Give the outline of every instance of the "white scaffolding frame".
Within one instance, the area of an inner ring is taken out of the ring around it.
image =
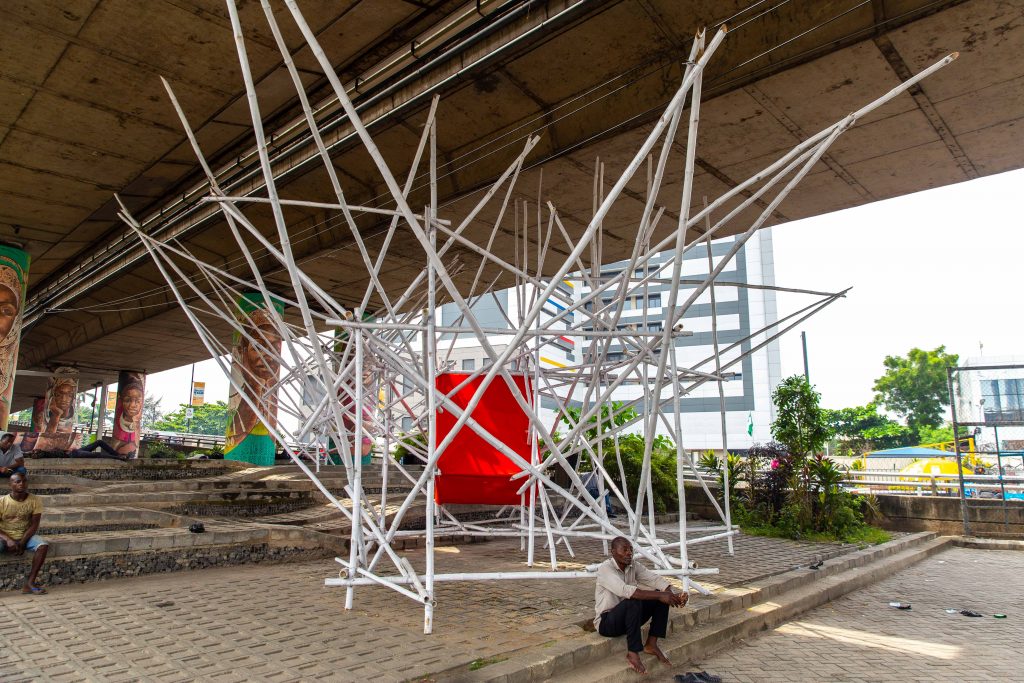
[[[433,100],[405,182],[401,185],[364,126],[338,76],[294,0],[284,2],[389,192],[392,208],[349,205],[269,1],[260,0],[335,195],[330,202],[282,199],[278,194],[237,8],[227,0],[266,189],[266,197],[232,197],[222,191],[168,82],[164,84],[211,187],[206,201],[217,204],[249,272],[244,277],[195,256],[177,241],[151,238],[121,203],[121,217],[138,234],[212,358],[279,443],[296,443],[311,431],[337,447],[347,480],[343,492],[330,491],[317,475],[323,462],[316,443],[290,449],[291,458],[350,523],[349,553],[339,576],[324,583],[346,588],[345,608],[352,609],[357,586],[384,586],[424,606],[424,632],[431,633],[437,582],[593,577],[593,568],[560,572],[558,546],[574,558],[573,538],[607,541],[625,534],[656,572],[703,591],[693,577],[718,571],[694,566],[688,559],[688,545],[723,538],[733,541],[726,459],[724,505],[720,505],[684,448],[680,398],[709,382],[718,384],[724,424],[724,382],[733,366],[845,294],[767,287],[811,296],[808,306],[723,348],[715,335],[714,354],[684,368],[675,350],[683,315],[706,290],[749,285],[717,281],[723,269],[836,139],[859,119],[955,59],[951,54],[856,112],[831,125],[691,215],[702,80],[706,66],[727,34],[724,26],[709,39],[697,33],[680,86],[623,173],[606,189],[602,164],[595,168],[594,211],[589,224],[574,238],[564,226],[553,202],[537,202],[534,224],[515,194],[515,185],[538,138],[533,137],[467,214],[439,218],[437,136],[438,99]],[[469,429],[519,467],[521,505],[502,508],[490,519],[466,523],[433,501],[438,462],[460,429]],[[340,211],[370,280],[357,307],[345,307],[306,273],[292,252],[285,206],[302,206]],[[538,542],[547,550],[549,571],[443,573],[435,565],[434,538],[450,532],[474,536],[518,538],[532,568]],[[276,388],[278,409],[299,423],[290,431],[230,372],[227,343],[207,325],[210,320],[221,322],[283,368]],[[646,163],[647,189],[635,244],[623,270],[602,276],[603,222],[630,180]],[[531,458],[526,459],[472,417],[489,384],[504,382],[530,424]],[[659,539],[654,524],[652,456],[659,427],[675,443],[679,541]],[[476,383],[475,394],[464,409],[435,387],[436,375],[447,366],[440,343],[471,334],[488,358],[460,386]],[[381,282],[381,268],[395,239],[415,240],[424,255],[424,269],[397,298]],[[627,301],[655,285],[669,285],[665,324],[661,330],[631,329],[620,323]],[[264,309],[283,343],[271,343],[238,319],[237,297],[252,292],[285,303],[290,313]],[[495,293],[496,283],[512,280],[519,307],[504,329],[483,327],[471,304]],[[684,481],[696,481],[716,508],[721,523],[688,538]],[[416,471],[389,457],[403,417],[411,418],[425,433],[422,471]],[[738,236],[716,266],[709,253],[709,275],[698,279],[682,278],[683,256],[726,233]],[[383,445],[380,500],[375,504],[364,491],[360,446],[368,433]],[[542,368],[540,353],[560,336],[588,342],[581,363],[563,368]],[[638,487],[628,489],[619,438],[639,430],[645,443]],[[651,241],[667,210],[658,198],[669,176],[683,180],[675,228],[659,242]],[[563,280],[576,281],[590,290],[552,316],[541,311]],[[636,418],[609,421],[613,392],[627,382],[643,386],[642,396],[617,408],[618,417],[635,408]],[[407,535],[425,538],[425,565],[420,572],[391,544]],[[371,246],[354,217],[366,211],[391,218],[385,234]],[[498,208],[489,239],[482,246],[464,234],[492,203]],[[270,206],[277,236],[268,239],[243,211],[252,203]],[[426,156],[430,203],[416,211],[407,201]],[[497,254],[498,231],[512,213],[515,222],[512,262]],[[626,529],[613,525],[604,510],[605,491],[626,511]],[[263,275],[269,264],[287,274],[289,293],[269,287]],[[455,326],[438,325],[436,312],[442,303],[454,303],[461,313]],[[578,469],[584,460],[600,475],[597,496],[589,494]],[[397,504],[388,501],[389,479],[397,474],[412,486]],[[454,430],[439,440],[435,417],[443,409],[457,418]],[[456,286],[454,276],[468,274],[467,253],[479,258],[469,290]],[[425,507],[426,529],[407,529],[403,525],[416,505]],[[682,164],[671,165],[685,113],[686,137]],[[557,405],[554,425],[542,422],[539,409],[542,399]],[[739,215],[761,207],[756,219],[736,228]],[[527,375],[529,391],[520,391],[513,375]],[[496,333],[509,338],[500,352],[491,342]],[[571,425],[557,440],[554,431],[561,420]],[[566,409],[571,404],[581,409],[574,425]],[[653,256],[668,249],[672,258],[658,263]],[[613,348],[623,351],[623,360],[609,360]],[[484,273],[500,273],[485,283]]]

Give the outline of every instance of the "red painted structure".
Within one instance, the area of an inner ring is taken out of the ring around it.
[[[463,426],[438,460],[439,473],[435,486],[436,503],[515,505],[522,501],[516,491],[524,484],[522,479],[510,480],[511,476],[520,472],[520,468],[468,426]],[[495,437],[526,461],[530,461],[529,419],[520,408],[507,384],[500,377],[491,382],[471,417]],[[448,395],[461,408],[465,408],[478,390],[482,379],[480,375],[453,394],[454,389],[468,379],[469,373],[451,373],[439,374],[434,382],[438,390]],[[454,428],[457,418],[452,412],[441,409],[437,416],[437,443],[441,443]],[[532,395],[531,384],[527,376],[513,375],[513,379],[522,394],[529,400]]]

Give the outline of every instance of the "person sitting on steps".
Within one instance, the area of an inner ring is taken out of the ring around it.
[[[8,478],[16,473],[27,474],[23,453],[19,445],[14,443],[14,434],[10,433],[4,433],[0,438],[0,477]]]
[[[658,639],[666,636],[669,606],[683,607],[688,601],[688,593],[676,593],[667,580],[634,561],[632,544],[625,537],[617,537],[611,543],[611,557],[598,566],[595,590],[595,626],[602,637],[627,636],[627,660],[632,670],[642,674],[647,671],[639,656],[640,651],[653,655],[668,666],[670,662],[658,645]],[[646,642],[642,644],[641,628],[650,619],[651,624]]]
[[[17,472],[10,477],[11,493],[0,498],[0,553],[11,553],[15,555],[21,555],[27,550],[34,553],[31,569],[23,588],[23,594],[46,594],[46,589],[37,584],[37,576],[46,558],[49,543],[37,534],[40,525],[43,506],[40,498],[28,492],[28,481],[27,474]]]

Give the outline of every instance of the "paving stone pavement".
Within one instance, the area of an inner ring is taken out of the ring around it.
[[[210,569],[55,588],[46,596],[4,595],[0,605],[0,681],[21,681],[388,681],[415,680],[471,661],[538,646],[580,633],[578,624],[592,617],[593,583],[589,580],[546,580],[491,583],[440,583],[433,636],[422,635],[423,608],[385,588],[359,588],[353,611],[343,611],[344,589],[323,587],[323,579],[337,574],[338,565],[330,560],[298,564]],[[725,554],[725,540],[694,546],[690,555],[704,567],[720,566],[722,574],[704,583],[713,590],[784,571],[851,548],[739,536],[734,557]],[[438,572],[522,570],[525,564],[516,539],[438,548]],[[576,540],[577,563],[586,564],[602,560],[600,543]],[[422,550],[407,553],[414,565],[423,568]],[[673,533],[669,525],[658,534],[670,539]]]
[[[1024,601],[1021,597],[1024,562],[1024,552],[956,548],[936,555],[881,581],[811,611],[799,618],[700,662],[674,667],[673,675],[689,670],[704,670],[722,677],[723,683],[831,681],[1024,681]],[[986,615],[980,618],[945,613],[946,609],[971,609]],[[655,670],[650,683],[668,683],[673,677]],[[911,603],[911,610],[902,611],[888,607],[890,600]],[[1006,613],[1007,619],[994,619],[993,613]]]

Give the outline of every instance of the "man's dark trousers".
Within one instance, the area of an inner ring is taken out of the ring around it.
[[[602,636],[609,637],[627,636],[627,647],[630,652],[639,652],[643,650],[641,628],[648,620],[652,621],[648,635],[660,638],[665,637],[668,618],[669,606],[658,600],[624,599],[615,607],[603,613],[599,626],[599,632]]]

